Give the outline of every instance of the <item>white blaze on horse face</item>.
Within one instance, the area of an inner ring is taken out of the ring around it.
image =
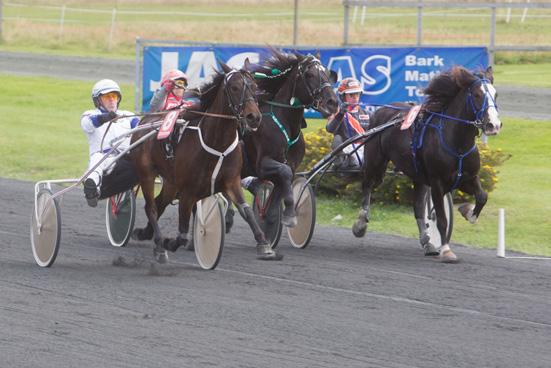
[[[490,128],[485,129],[485,135],[494,135],[498,134],[502,125],[499,116],[495,102],[496,90],[492,84],[488,83],[481,83],[481,92],[484,94],[487,101],[487,113],[489,121]]]

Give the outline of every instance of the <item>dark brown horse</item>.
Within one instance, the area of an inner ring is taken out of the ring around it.
[[[175,149],[175,160],[167,160],[160,142],[152,138],[131,153],[137,170],[146,203],[145,209],[149,222],[147,228],[135,230],[134,237],[140,240],[153,238],[156,245],[154,254],[161,263],[167,260],[166,250],[175,251],[181,246],[188,244],[189,221],[193,207],[197,201],[217,192],[224,192],[237,207],[252,229],[257,243],[258,256],[262,259],[273,259],[278,255],[272,250],[255,220],[252,211],[245,201],[240,184],[240,175],[242,164],[242,155],[241,148],[237,141],[237,132],[241,125],[246,129],[257,130],[261,121],[261,115],[256,102],[256,84],[247,69],[248,59],[243,70],[237,71],[220,62],[223,72],[216,73],[212,81],[201,88],[202,92],[200,98],[202,109],[206,113],[189,124],[200,129],[186,129]],[[179,233],[176,239],[164,239],[157,221],[167,206],[175,197],[179,193]],[[154,198],[154,179],[160,175],[163,179],[162,191]],[[224,153],[222,164],[216,172],[220,156],[212,152]],[[145,133],[136,133],[132,141],[139,139]],[[211,179],[215,177],[212,189]],[[189,117],[189,111],[184,118]]]
[[[459,208],[464,217],[471,222],[475,222],[487,200],[487,194],[482,188],[479,177],[480,159],[476,144],[476,138],[481,130],[487,135],[498,134],[502,125],[498,115],[496,101],[496,91],[493,85],[493,74],[490,67],[486,72],[476,75],[461,67],[454,67],[449,71],[436,76],[425,90],[426,100],[421,107],[420,113],[412,128],[402,130],[398,127],[390,127],[367,141],[364,152],[365,160],[362,185],[364,198],[358,219],[354,225],[353,231],[356,236],[364,236],[369,220],[370,198],[372,189],[380,184],[385,173],[388,162],[392,161],[397,169],[403,172],[413,180],[415,195],[414,213],[419,228],[420,240],[426,255],[439,255],[443,262],[457,262],[457,257],[450,249],[449,244],[432,244],[423,219],[426,192],[430,186],[437,219],[437,227],[442,239],[446,239],[447,220],[444,211],[443,195],[457,188],[475,197],[477,206],[469,205]],[[370,127],[375,127],[393,119],[398,114],[405,114],[412,106],[404,104],[395,104],[396,108],[384,107],[376,111]]]
[[[272,56],[264,64],[253,68],[259,89],[263,92],[259,103],[262,114],[262,123],[259,130],[243,135],[247,162],[243,169],[243,176],[255,176],[262,180],[271,180],[276,186],[276,196],[281,196],[285,207],[282,218],[283,224],[293,227],[297,223],[291,186],[294,174],[305,154],[305,144],[301,129],[306,126],[304,115],[304,108],[313,108],[326,117],[337,111],[337,98],[332,87],[336,80],[336,74],[325,69],[317,58],[311,55],[304,56],[297,53],[287,54],[271,48]]]

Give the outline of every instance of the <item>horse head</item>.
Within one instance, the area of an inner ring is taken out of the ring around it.
[[[495,135],[499,133],[502,126],[502,123],[499,117],[497,105],[496,101],[497,97],[497,93],[495,88],[493,85],[493,71],[491,66],[484,72],[475,74],[476,80],[469,86],[466,99],[467,109],[471,109],[475,119],[475,124],[487,135]]]
[[[306,105],[313,108],[318,111],[325,117],[337,112],[338,105],[336,96],[333,87],[338,77],[334,71],[329,71],[323,66],[318,58],[311,55],[305,56],[299,54],[295,54],[298,60],[298,65],[295,83],[295,95]]]
[[[244,67],[240,70],[231,69],[226,63],[220,62],[221,68],[225,74],[224,79],[224,88],[229,107],[234,115],[238,120],[242,127],[248,130],[256,131],[260,125],[262,116],[257,104],[256,93],[257,86],[252,76],[248,71],[249,65],[248,57],[245,61]]]

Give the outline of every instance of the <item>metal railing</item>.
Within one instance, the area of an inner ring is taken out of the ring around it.
[[[551,9],[551,3],[532,3],[527,0],[527,2],[512,2],[493,3],[483,2],[475,3],[471,2],[465,3],[452,2],[418,1],[407,2],[367,0],[343,0],[344,12],[343,45],[351,45],[349,41],[350,25],[350,17],[351,9],[354,9],[353,20],[357,18],[358,8],[362,7],[362,24],[365,17],[366,8],[396,8],[417,9],[417,24],[416,41],[415,46],[459,46],[449,44],[443,45],[425,44],[423,41],[423,12],[428,8],[463,9],[488,9],[491,11],[490,18],[490,27],[487,46],[490,53],[490,63],[493,64],[496,51],[551,51],[551,41],[549,45],[496,45],[496,15],[497,9],[507,9],[507,22],[510,21],[511,13],[511,9],[524,9],[521,21],[524,22],[528,9]],[[391,46],[389,45],[376,45],[379,46]]]

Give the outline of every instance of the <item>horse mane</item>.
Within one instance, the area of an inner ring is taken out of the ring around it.
[[[424,91],[426,98],[424,105],[427,110],[432,111],[442,111],[446,109],[461,90],[468,87],[479,78],[479,77],[461,66],[454,66],[449,71],[443,72],[431,80],[428,86]]]
[[[255,65],[251,67],[253,75],[255,72],[267,74],[267,78],[256,78],[255,80],[258,88],[264,92],[264,97],[271,100],[277,93],[285,82],[288,75],[291,69],[304,60],[304,56],[297,53],[284,53],[274,48],[270,48],[271,54],[272,54],[270,58],[266,59],[262,65]],[[274,70],[278,74],[272,74]]]
[[[215,99],[217,94],[218,88],[224,79],[225,73],[217,71],[216,70],[211,80],[202,85],[199,90],[200,92],[199,97],[201,104],[202,108],[206,108],[209,106],[211,106]]]

